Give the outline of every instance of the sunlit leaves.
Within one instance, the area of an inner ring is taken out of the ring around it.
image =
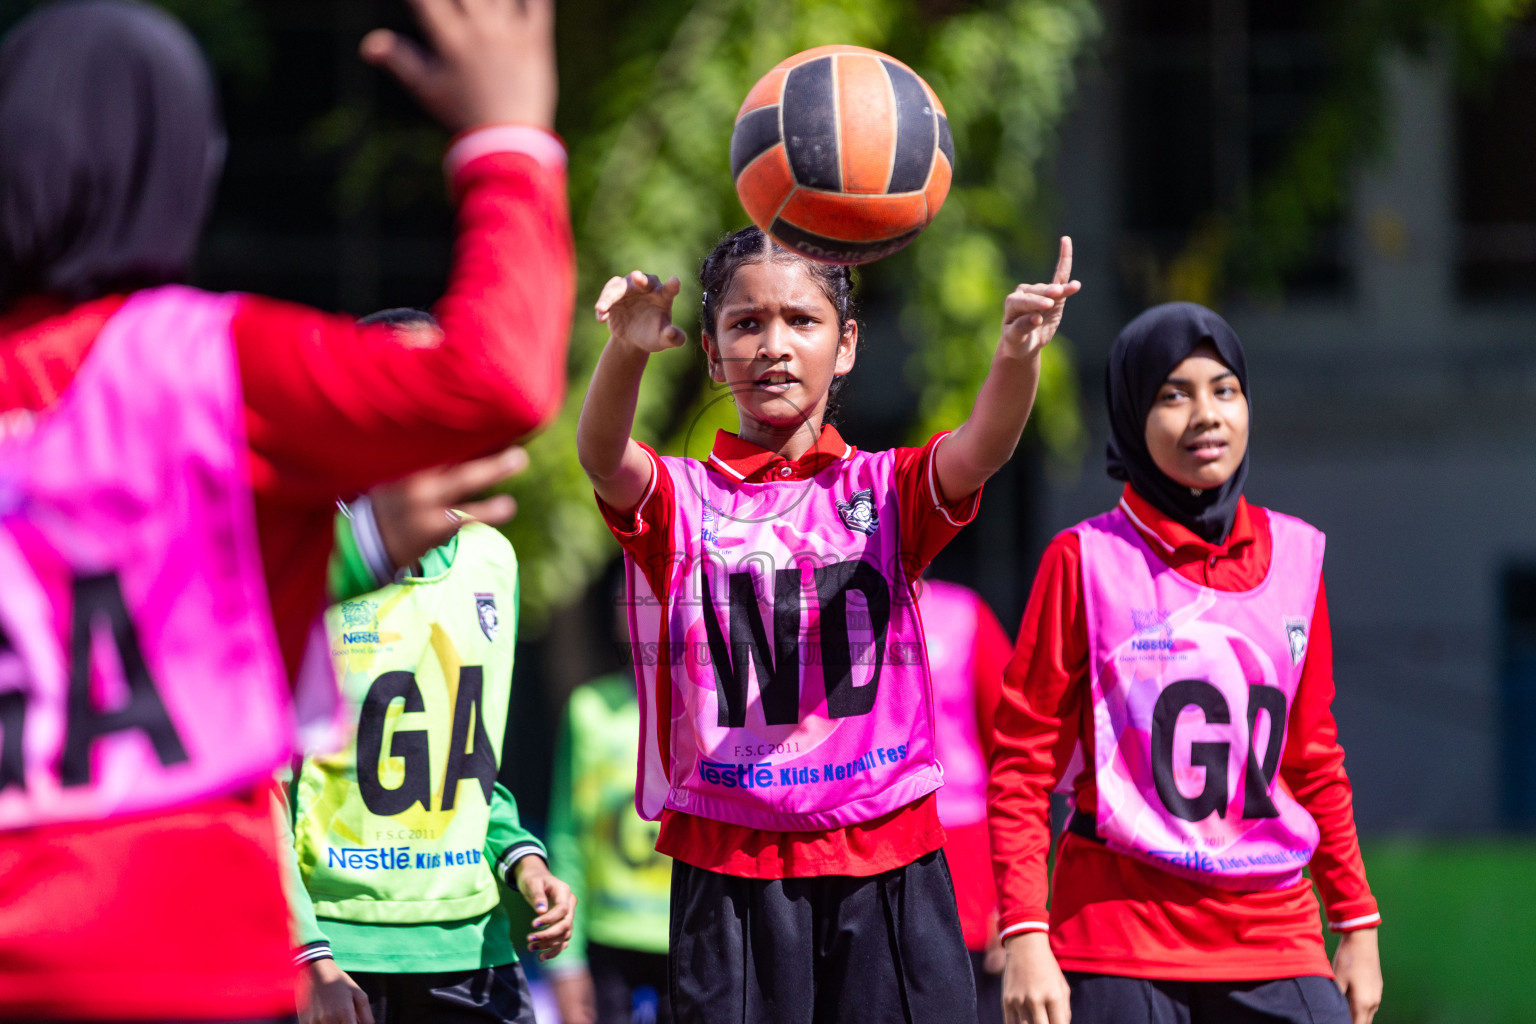
[[[595,54],[589,68],[602,77],[590,122],[565,129],[572,148],[572,197],[580,263],[580,297],[573,343],[571,393],[560,421],[532,444],[533,469],[516,487],[521,513],[510,529],[524,565],[524,604],[533,616],[576,595],[614,551],[575,458],[573,431],[586,381],[606,334],[591,316],[590,303],[606,277],[638,267],[685,283],[673,315],[696,342],[652,360],[640,397],[635,434],[667,452],[703,455],[716,429],[734,426],[734,410],[706,380],[697,348],[697,263],[720,235],[745,223],[729,173],[728,144],[736,109],[753,82],[778,61],[809,46],[844,42],[881,49],[913,65],[941,94],[956,137],[958,172],[948,205],[923,238],[906,252],[864,271],[871,293],[904,296],[900,320],[916,351],[908,372],[921,404],[910,436],[963,421],[996,346],[1003,298],[1023,275],[1050,267],[1055,243],[1036,205],[1037,172],[1071,92],[1073,63],[1099,26],[1088,0],[1005,0],[967,5],[957,14],[933,21],[909,0],[700,0],[646,5],[647,31],[670,18],[665,46],[606,68]],[[1065,338],[1049,348],[1034,422],[1048,448],[1070,458],[1082,444],[1076,390]],[[613,31],[620,34],[634,11],[613,6]]]

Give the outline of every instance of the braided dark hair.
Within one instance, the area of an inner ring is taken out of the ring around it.
[[[840,326],[856,316],[852,293],[854,284],[850,267],[823,263],[811,260],[778,245],[753,224],[723,237],[701,264],[699,279],[703,290],[702,301],[701,332],[715,335],[720,302],[729,288],[738,270],[745,265],[767,262],[801,263],[832,304],[837,313]]]
[[[831,303],[837,315],[839,330],[857,315],[853,296],[854,282],[851,267],[824,263],[811,260],[777,244],[754,224],[724,236],[701,264],[699,278],[702,289],[701,333],[716,336],[720,305],[741,266],[768,262],[799,263]],[[835,377],[831,384],[825,418],[830,422],[847,377]]]

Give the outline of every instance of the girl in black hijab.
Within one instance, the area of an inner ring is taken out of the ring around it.
[[[1368,1024],[1381,998],[1377,908],[1365,878],[1353,821],[1351,792],[1332,714],[1331,638],[1322,575],[1323,535],[1303,522],[1247,504],[1242,494],[1248,466],[1249,403],[1246,360],[1238,337],[1220,315],[1193,303],[1173,303],[1149,309],[1124,328],[1108,356],[1107,389],[1111,428],[1106,470],[1126,484],[1117,508],[1056,536],[1042,557],[997,712],[988,814],[1007,956],[1003,1006],[1009,1022],[1100,1024],[1242,1020]],[[1070,785],[1074,808],[1047,883],[1050,793]],[[1318,924],[1318,905],[1302,865],[1317,879],[1331,928],[1344,933],[1331,966]]]
[[[221,170],[225,144],[212,77],[199,49],[179,23],[155,7],[118,0],[81,0],[54,5],[16,27],[0,49],[0,311],[23,294],[51,294],[74,302],[184,279]]]
[[[1191,488],[1172,480],[1156,463],[1149,452],[1146,435],[1148,417],[1170,372],[1202,344],[1210,346],[1234,376],[1246,403],[1249,392],[1245,355],[1236,333],[1217,313],[1193,303],[1179,302],[1157,306],[1139,315],[1122,330],[1109,354],[1106,383],[1111,432],[1106,454],[1108,476],[1129,483],[1134,490],[1204,540],[1218,545],[1230,531],[1249,468],[1246,444],[1236,471],[1215,489]]]

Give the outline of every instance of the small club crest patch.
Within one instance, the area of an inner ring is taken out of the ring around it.
[[[836,504],[840,517],[848,529],[868,535],[874,535],[878,526],[878,516],[873,500],[872,489],[867,488],[853,494],[848,501],[837,500]]]
[[[366,629],[373,625],[377,605],[373,602],[365,600],[345,601],[341,606],[341,612],[344,626],[350,629]]]
[[[488,593],[476,593],[475,597],[477,616],[480,628],[488,640],[494,641],[499,630],[499,615],[494,594]]]
[[[1300,664],[1305,655],[1307,646],[1307,624],[1304,619],[1295,617],[1287,617],[1284,621],[1288,644],[1293,666]]]
[[[1149,635],[1160,634],[1171,637],[1174,631],[1171,621],[1171,613],[1160,609],[1150,609],[1146,610],[1134,609],[1131,612],[1133,627],[1138,635]]]

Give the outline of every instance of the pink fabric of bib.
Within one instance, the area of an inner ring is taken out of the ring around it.
[[[1094,719],[1098,833],[1111,848],[1187,878],[1235,890],[1258,891],[1294,884],[1317,846],[1319,828],[1278,777],[1289,712],[1299,685],[1323,561],[1324,535],[1297,519],[1269,512],[1273,559],[1264,582],[1249,592],[1222,592],[1195,584],[1164,563],[1149,547],[1121,508],[1074,527],[1080,543]]]
[[[975,668],[979,597],[967,588],[947,582],[927,579],[921,581],[919,605],[927,641],[926,648],[936,708],[937,752],[944,771],[944,785],[936,795],[941,822],[949,828],[969,825],[985,820],[988,767],[983,756],[976,713]]]
[[[637,806],[642,816],[655,819],[664,807],[736,824],[781,831],[824,829],[859,823],[893,811],[938,788],[944,779],[935,757],[930,689],[919,614],[902,566],[893,453],[856,453],[807,480],[762,484],[732,482],[693,459],[664,458],[679,501],[669,598],[660,605],[631,561],[629,616],[643,713]],[[660,750],[654,716],[670,703],[670,750]],[[671,686],[670,701],[659,701],[658,686]]]
[[[263,580],[248,476],[242,404],[230,326],[235,300],[176,286],[137,293],[108,321],[67,392],[25,434],[0,443],[0,749],[0,829],[89,820],[164,808],[243,788],[265,779],[292,755],[295,722]]]

